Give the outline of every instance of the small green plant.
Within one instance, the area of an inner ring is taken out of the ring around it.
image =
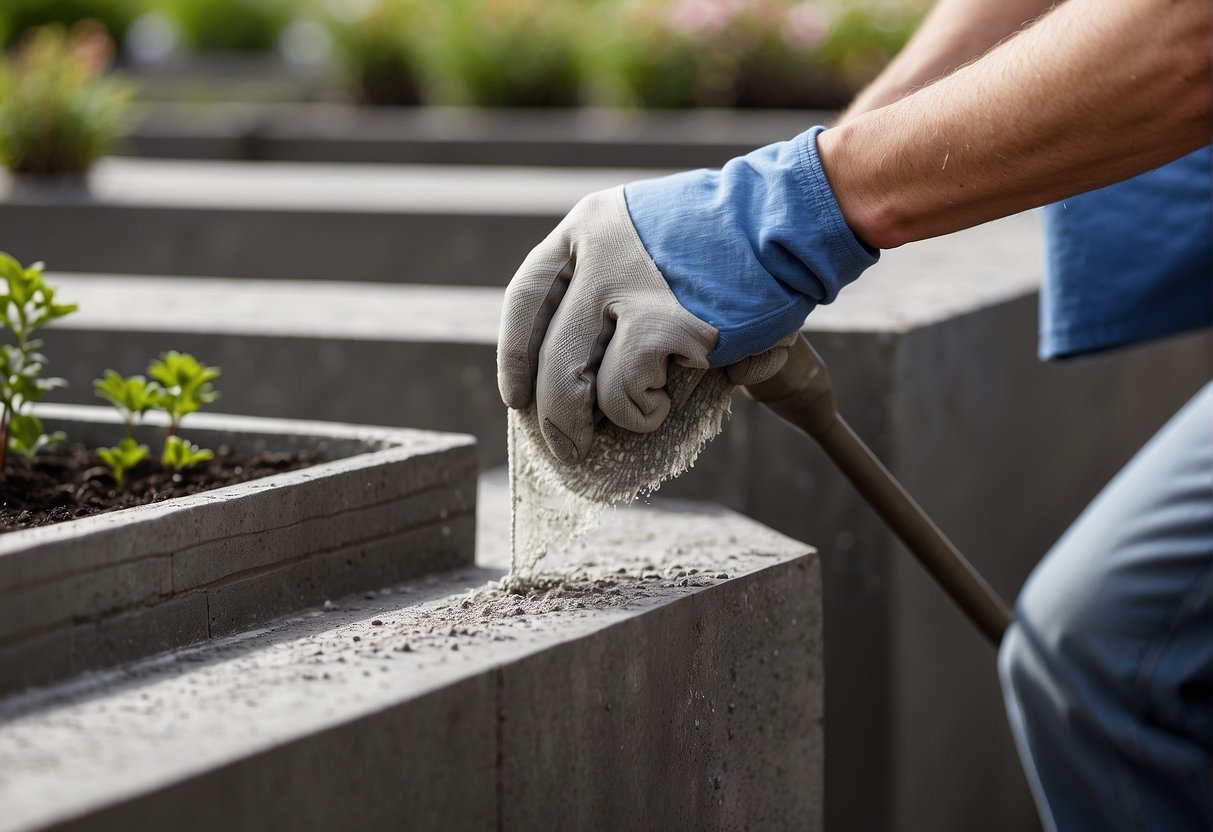
[[[86,21],[72,28],[71,33],[56,25],[31,30],[26,34],[16,55],[0,63],[0,161],[13,172],[21,174],[71,176],[85,173],[94,160],[105,154],[126,129],[133,88],[124,80],[103,73],[113,54],[113,44],[100,24]]]
[[[164,392],[162,388],[154,382],[149,383],[145,377],[140,375],[125,377],[113,370],[107,370],[103,379],[93,381],[95,394],[104,399],[114,406],[122,416],[126,427],[127,436],[133,438],[134,424],[148,411],[160,407]]]
[[[36,415],[16,413],[11,417],[9,428],[9,441],[10,449],[31,460],[49,446],[61,443],[66,440],[66,434],[60,430],[49,434],[45,433],[43,423]]]
[[[42,342],[33,336],[41,326],[76,311],[76,306],[57,302],[54,289],[45,283],[42,263],[37,263],[27,268],[7,254],[0,252],[0,324],[12,335],[13,343],[0,344],[0,478],[4,476],[10,446],[30,455],[47,446],[55,437],[46,437],[45,442],[32,435],[34,427],[42,428],[40,422],[27,420],[29,409],[49,391],[66,384],[62,379],[42,377],[47,363],[46,357],[39,352]],[[14,442],[14,431],[20,432],[20,439]]]
[[[161,464],[178,472],[182,470],[213,459],[214,455],[210,449],[204,449],[179,436],[167,436]]]
[[[216,400],[218,396],[211,382],[220,376],[219,368],[205,366],[190,354],[171,351],[161,355],[160,359],[153,361],[148,369],[148,373],[162,388],[157,406],[167,412],[170,421],[168,435],[175,436],[183,417]]]
[[[118,447],[98,450],[98,454],[115,475],[116,482],[121,486],[123,473],[148,455],[148,447],[137,444],[134,438],[134,424],[150,411],[163,411],[168,417],[161,460],[164,466],[178,472],[214,458],[214,453],[180,437],[178,433],[182,418],[219,398],[211,383],[221,375],[219,368],[207,366],[188,353],[168,351],[150,363],[147,373],[150,378],[139,375],[125,377],[113,370],[107,370],[104,377],[94,381],[94,390],[97,396],[109,402],[122,416],[128,435]],[[141,448],[143,453],[135,459],[135,452]],[[125,464],[120,472],[115,464]]]
[[[127,436],[121,441],[118,446],[109,448],[99,448],[97,453],[102,462],[109,468],[117,485],[121,487],[125,481],[125,474],[149,456],[149,449],[146,445],[138,444],[134,438]]]

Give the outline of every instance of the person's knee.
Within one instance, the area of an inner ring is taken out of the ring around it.
[[[1005,700],[1017,710],[1022,712],[1027,702],[1043,700],[1048,701],[1047,691],[1053,684],[1048,669],[1048,660],[1017,623],[1012,623],[1004,635],[998,654],[997,669]]]
[[[1113,566],[1122,562],[1116,543],[1107,535],[1093,535],[1080,526],[1064,536],[1036,569],[1019,594],[1015,612],[1017,631],[1006,651],[1006,661],[1013,668],[1032,656],[1040,672],[1066,676],[1067,684],[1115,684],[1126,670],[1123,649],[1127,620],[1136,614],[1132,600],[1132,569],[1123,571]]]
[[[1025,672],[1032,662],[1028,647],[1018,627],[1013,622],[1005,633],[999,648],[997,660],[997,670],[1005,698],[1009,700],[1016,698],[1018,686],[1025,677]]]

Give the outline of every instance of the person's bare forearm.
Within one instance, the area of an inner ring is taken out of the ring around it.
[[[846,219],[859,238],[880,249],[944,234],[1115,182],[1173,160],[1209,142],[1211,105],[1211,8],[1207,0],[1069,0],[979,59],[904,99],[860,115],[821,134],[818,141],[822,163]]]
[[[1044,13],[1053,5],[1053,0],[938,0],[904,48],[874,81],[859,93],[840,118],[840,122],[899,100],[976,58]]]

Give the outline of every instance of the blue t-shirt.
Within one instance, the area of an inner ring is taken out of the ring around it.
[[[1047,246],[1047,269],[1041,299],[1039,352],[1042,358],[1058,358],[1135,343],[1213,324],[1213,149],[1208,147],[1140,176],[1045,207],[1043,212]]]

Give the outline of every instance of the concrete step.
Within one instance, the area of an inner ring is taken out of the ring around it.
[[[0,178],[0,225],[5,229],[3,249],[23,261],[47,260],[57,270],[144,274],[504,286],[521,260],[585,194],[654,174],[650,169],[557,169],[532,167],[349,165],[138,160],[112,158],[100,162],[82,186],[39,184]]]
[[[1042,365],[1035,358],[1036,307],[1042,248],[1034,216],[1026,215],[886,253],[875,269],[808,320],[807,333],[832,370],[840,405],[853,426],[1009,601],[1034,564],[1108,478],[1213,371],[1213,341],[1203,333],[1061,365]],[[693,469],[662,493],[719,502],[799,539],[821,542],[827,619],[827,821],[836,828],[971,828],[1019,830],[1035,816],[1005,722],[988,647],[913,564],[867,507],[809,441],[738,396],[729,426]],[[222,407],[231,411],[456,430],[477,435],[484,466],[504,461],[504,412],[496,395],[494,357],[499,289],[362,286],[68,277],[63,296],[83,301],[82,311],[46,337],[53,370],[72,381],[66,397],[89,402],[92,382],[108,365],[127,373],[142,370],[150,356],[168,348],[189,349],[224,368]]]
[[[718,507],[684,505],[620,511],[594,535],[562,554],[561,568],[577,575],[564,589],[487,601],[468,594],[503,573],[500,547],[480,553],[480,566],[352,598],[219,642],[0,702],[0,830],[333,830],[372,825],[413,830],[822,829],[821,624],[818,562],[811,549]],[[481,540],[498,541],[506,506],[499,476],[483,489]]]
[[[122,153],[147,157],[261,161],[604,167],[714,167],[753,148],[791,137],[834,116],[823,112],[702,110],[688,111],[630,111],[599,108],[525,110],[446,107],[364,107],[336,104],[284,104],[178,103],[147,106],[124,146]]]

